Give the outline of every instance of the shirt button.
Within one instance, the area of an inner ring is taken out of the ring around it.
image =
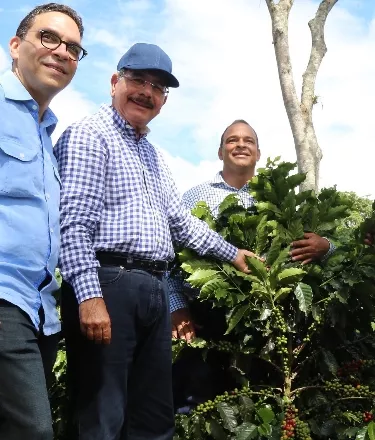
[[[20,153],[19,156],[22,160],[25,156],[24,153]]]
[[[54,231],[54,229],[52,228],[50,228],[50,232],[53,233]]]
[[[50,199],[50,194],[48,193],[46,193],[46,198],[49,199]]]
[[[33,104],[35,105],[32,105],[32,109],[35,110],[37,110],[38,106],[37,108],[37,105]]]

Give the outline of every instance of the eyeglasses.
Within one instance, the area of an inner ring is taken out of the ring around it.
[[[148,83],[151,87],[154,94],[160,97],[163,97],[168,95],[169,91],[168,87],[163,86],[155,84],[140,77],[124,75],[122,75],[123,77],[133,83],[136,88],[144,88]]]
[[[83,59],[88,53],[88,52],[79,45],[75,43],[70,43],[63,40],[57,35],[50,31],[44,30],[39,30],[41,43],[45,48],[52,50],[56,50],[61,44],[65,44],[68,55],[71,60],[75,61],[79,61]]]

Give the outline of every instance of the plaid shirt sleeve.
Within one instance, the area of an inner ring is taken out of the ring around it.
[[[207,224],[199,219],[193,216],[185,206],[180,197],[170,172],[165,164],[165,169],[169,172],[170,195],[167,212],[171,234],[173,241],[177,242],[183,246],[193,249],[200,255],[211,255],[223,261],[232,262],[236,257],[238,249],[224,240],[219,234],[209,228]]]
[[[176,228],[173,235],[176,240],[198,251],[198,253],[203,254],[201,244],[205,239],[206,227],[207,225],[190,214],[190,210],[195,206],[196,200],[188,198],[188,192],[183,195],[182,200],[182,208],[179,196],[172,180],[172,193],[171,197],[173,209],[171,211],[173,220],[183,218],[186,225],[181,230]],[[167,278],[169,292],[170,306],[171,313],[182,308],[188,308],[188,303],[187,296],[195,297],[200,292],[195,289],[192,289],[190,285],[183,280],[182,277],[177,274],[171,277],[169,272]],[[223,260],[233,261],[237,253],[237,248],[229,244],[219,235],[208,228],[208,240],[212,240],[212,244],[205,247],[212,246],[203,252],[209,254]],[[191,238],[190,234],[194,235],[194,242],[192,247],[190,240]],[[198,233],[199,229],[202,232]]]
[[[73,287],[79,303],[94,297],[102,297],[102,294],[97,273],[98,262],[93,247],[93,240],[94,232],[99,222],[104,203],[105,179],[105,173],[107,157],[106,149],[100,144],[100,135],[91,130],[89,126],[77,124],[70,127],[63,133],[54,149],[55,156],[58,162],[62,185],[60,210],[61,218],[61,249],[59,265],[63,276]]]
[[[170,306],[170,312],[172,313],[177,310],[184,308],[188,308],[188,302],[186,297],[183,291],[183,280],[181,275],[175,274],[172,277],[169,271],[166,275],[168,286]]]

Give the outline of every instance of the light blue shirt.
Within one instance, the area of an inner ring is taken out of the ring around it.
[[[52,294],[58,287],[54,274],[58,258],[60,237],[59,218],[60,183],[56,162],[52,150],[51,134],[56,126],[57,120],[50,108],[44,113],[43,120],[39,123],[39,106],[12,72],[8,71],[0,79],[0,298],[12,303],[27,313],[38,330],[40,325],[39,310],[43,306],[45,317],[43,328],[44,335],[56,334],[60,329],[55,299]],[[49,274],[53,280],[39,292],[38,288]]]

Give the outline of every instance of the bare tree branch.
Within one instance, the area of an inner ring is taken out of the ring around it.
[[[327,50],[324,39],[324,26],[329,13],[338,0],[321,0],[315,16],[309,23],[312,39],[312,44],[309,61],[306,70],[303,75],[303,83],[300,101],[297,95],[292,70],[292,64],[290,56],[288,36],[288,24],[289,16],[294,0],[265,0],[271,17],[273,41],[283,99],[294,139],[299,171],[307,174],[306,180],[301,185],[301,190],[313,189],[318,191],[319,175],[319,168],[322,155],[318,142],[312,120],[312,112],[313,106],[316,101],[315,90],[316,76],[324,56]]]
[[[304,123],[300,107],[300,102],[297,94],[293,76],[292,65],[289,48],[288,31],[288,21],[291,8],[293,4],[293,0],[281,0],[276,5],[273,0],[266,0],[267,5],[271,16],[272,26],[273,41],[278,70],[281,89],[284,103],[296,146],[300,144],[304,137]],[[299,162],[299,150],[296,149],[298,164]]]
[[[309,21],[309,25],[312,39],[312,44],[310,58],[305,72],[303,75],[303,80],[301,100],[303,110],[311,122],[312,116],[312,108],[315,102],[315,85],[316,77],[322,61],[327,51],[327,49],[324,38],[324,29],[326,20],[329,13],[338,0],[323,0],[320,4],[314,18]]]

